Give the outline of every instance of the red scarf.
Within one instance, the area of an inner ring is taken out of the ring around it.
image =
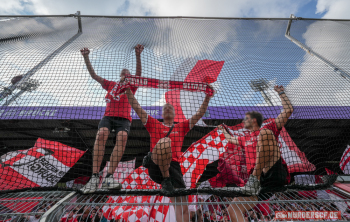
[[[135,76],[127,75],[124,82],[121,82],[115,92],[116,96],[125,92],[127,88],[131,87],[129,86],[135,87],[152,88],[169,89],[167,90],[177,89],[195,92],[202,92],[210,96],[214,95],[214,90],[209,87],[207,83],[190,82],[172,81],[168,81],[149,78]]]

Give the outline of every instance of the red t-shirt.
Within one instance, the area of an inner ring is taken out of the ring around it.
[[[169,137],[171,139],[172,155],[172,161],[179,162],[180,162],[180,157],[182,153],[181,151],[185,135],[189,132],[190,128],[190,122],[189,120],[185,120],[185,121],[175,124],[173,129]],[[147,117],[147,121],[145,125],[146,128],[150,135],[151,139],[151,146],[150,151],[152,152],[153,149],[159,140],[167,135],[171,127],[165,125],[154,118],[152,116],[148,115]]]
[[[125,93],[125,92],[121,94],[116,96],[115,93],[119,86],[119,81],[117,82],[109,81],[105,79],[104,78],[103,87],[106,91],[107,89],[107,93],[105,97],[105,98],[107,105],[104,116],[119,117],[127,119],[131,122],[132,121],[131,114],[131,107],[128,101],[128,99]],[[135,94],[137,89],[136,87],[130,87],[131,90],[133,94]]]
[[[261,129],[268,129],[272,131],[276,139],[278,145],[278,138],[281,131],[281,130],[277,129],[276,123],[275,122],[275,118],[270,121],[272,122],[264,123],[260,129],[260,130],[255,131],[249,133],[238,137],[239,145],[245,149],[246,158],[247,172],[249,172],[253,169],[254,169],[256,161],[256,148],[258,140],[258,137]]]

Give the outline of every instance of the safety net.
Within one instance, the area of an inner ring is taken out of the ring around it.
[[[190,195],[188,201],[196,201],[196,193],[204,193],[224,198],[257,195],[263,200],[272,198],[273,192],[291,190],[316,190],[327,189],[339,175],[348,175],[350,171],[350,65],[350,21],[290,19],[169,18],[149,18],[78,16],[56,17],[1,17],[0,22],[0,106],[0,189],[3,193],[27,190],[74,190],[84,194],[88,193],[145,195],[141,198],[154,198],[146,195],[176,196]]]

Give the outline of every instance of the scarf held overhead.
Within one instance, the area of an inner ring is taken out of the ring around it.
[[[189,91],[196,92],[202,92],[210,96],[214,95],[214,90],[210,88],[208,84],[207,83],[191,82],[174,81],[162,80],[155,79],[135,76],[128,75],[127,77],[126,75],[125,81],[121,82],[120,83],[116,91],[115,90],[115,95],[119,95],[125,92],[127,88],[132,87],[153,88],[166,89],[171,90],[176,89]]]

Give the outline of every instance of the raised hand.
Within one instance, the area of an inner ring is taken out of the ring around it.
[[[212,95],[212,96],[209,97],[210,100],[213,96],[214,98],[215,93],[216,95],[216,90],[214,89],[212,85],[208,84],[207,84],[209,88],[213,90],[214,91]],[[207,96],[208,96],[208,95],[207,94]]]
[[[222,125],[218,125],[218,129],[224,132],[226,132],[226,130]]]
[[[138,56],[141,54],[144,49],[144,46],[140,44],[139,43],[136,47],[135,45],[135,54]]]
[[[88,56],[90,52],[91,51],[87,48],[84,48],[80,50],[80,51],[83,56],[84,57]]]
[[[281,84],[281,86],[276,85],[275,87],[274,85],[274,90],[278,93],[282,92],[283,90],[284,92],[284,88]]]

